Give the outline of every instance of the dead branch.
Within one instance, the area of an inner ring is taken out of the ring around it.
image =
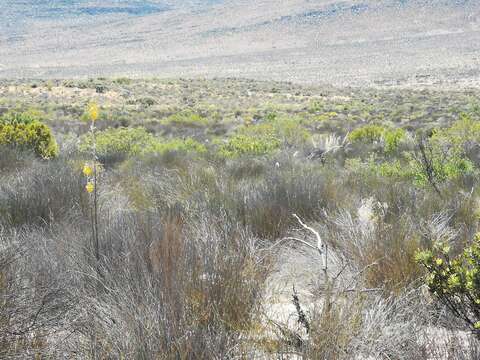
[[[323,242],[321,237],[319,233],[313,228],[307,225],[302,221],[298,215],[294,214],[293,215],[298,221],[303,228],[309,231],[315,235],[317,242],[317,244],[316,249],[313,245],[309,244],[307,245],[317,250],[319,253],[322,259],[322,269],[325,273],[327,270],[327,255],[328,257],[327,251],[327,247],[325,243]],[[300,239],[292,238],[293,239],[299,241],[299,240]],[[301,242],[305,244],[307,242],[301,241],[299,242]]]

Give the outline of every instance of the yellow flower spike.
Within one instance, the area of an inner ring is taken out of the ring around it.
[[[92,182],[88,182],[85,188],[88,193],[92,193],[94,191],[95,187],[93,183]]]
[[[442,251],[446,256],[450,251],[450,246],[447,245],[443,246]]]
[[[469,290],[473,290],[474,288],[473,282],[471,281],[467,281],[466,286],[467,289]]]
[[[88,107],[88,113],[89,117],[93,122],[97,120],[99,115],[99,109],[97,104],[95,103],[91,103]]]
[[[441,258],[437,258],[435,261],[438,266],[441,266],[443,264],[443,260]]]
[[[93,169],[92,168],[89,164],[85,164],[83,168],[83,173],[86,177],[90,177],[93,173]]]
[[[460,284],[460,279],[458,275],[454,274],[453,274],[448,278],[447,283],[448,285],[453,288],[459,286]]]

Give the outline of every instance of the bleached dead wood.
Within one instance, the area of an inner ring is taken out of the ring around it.
[[[300,243],[317,251],[320,255],[322,263],[322,269],[326,274],[328,267],[328,249],[326,243],[322,239],[318,231],[311,227],[305,224],[298,215],[294,214],[293,215],[297,220],[302,227],[312,233],[315,237],[317,241],[316,246],[306,241],[296,237],[287,237],[282,240],[292,240]]]

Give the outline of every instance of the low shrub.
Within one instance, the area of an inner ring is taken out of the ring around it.
[[[209,119],[204,117],[199,114],[189,111],[184,111],[172,115],[162,121],[163,124],[169,124],[177,126],[190,127],[202,127],[206,126],[210,123]]]
[[[221,144],[218,151],[221,156],[229,158],[234,158],[247,155],[257,156],[271,154],[280,147],[280,141],[276,138],[272,136],[256,136],[241,134],[237,134],[228,139],[225,143]]]
[[[110,128],[96,133],[96,149],[100,162],[105,165],[113,164],[124,160],[128,157],[132,157],[149,154],[163,154],[171,152],[190,152],[201,153],[206,152],[206,147],[192,138],[180,139],[175,138],[167,140],[156,137],[145,129],[141,127],[135,128],[125,128],[121,127],[116,129]],[[81,152],[87,154],[90,150],[92,146],[92,139],[91,134],[87,134],[82,139],[79,148]]]
[[[383,126],[375,125],[365,125],[354,130],[350,133],[348,137],[351,142],[370,142],[379,141],[382,139],[385,129]]]
[[[266,117],[265,122],[257,124],[244,126],[238,129],[236,134],[231,137],[224,143],[220,145],[219,150],[220,155],[231,158],[247,155],[257,156],[270,154],[281,147],[303,146],[311,136],[307,129],[303,127],[299,119],[295,118],[278,117],[275,113],[271,113]]]
[[[241,352],[240,346],[249,339],[243,335],[248,333],[259,312],[265,269],[262,265],[263,261],[255,252],[256,246],[249,234],[224,218],[206,218],[191,227],[175,209],[127,212],[123,210],[103,217],[102,223],[105,229],[100,240],[102,259],[102,286],[98,295],[93,297],[93,287],[84,287],[79,294],[83,306],[87,306],[91,311],[80,314],[82,320],[72,324],[77,337],[95,347],[99,354],[125,358],[196,359],[229,358]],[[90,314],[95,314],[97,342],[93,343],[89,334],[92,329],[84,326],[91,321]],[[77,281],[88,283],[92,280],[78,277]]]
[[[240,211],[238,215],[242,222],[251,229],[259,237],[273,240],[285,235],[295,222],[292,214],[296,214],[306,220],[312,220],[320,213],[322,208],[329,206],[335,206],[339,189],[335,189],[335,180],[328,176],[328,173],[320,173],[316,168],[304,168],[294,165],[289,168],[288,164],[285,169],[270,168],[263,181],[257,182],[252,186],[237,190],[237,204]]]
[[[85,201],[84,184],[79,172],[63,159],[56,159],[43,163],[36,163],[32,166],[3,177],[0,186],[0,225],[20,226],[27,224],[43,225],[52,223],[71,215],[82,216]]]
[[[372,153],[366,161],[359,159],[347,159],[347,167],[354,171],[364,175],[373,174],[394,179],[411,181],[415,186],[420,187],[433,186],[437,192],[441,192],[439,187],[445,183],[455,181],[475,174],[477,170],[472,162],[463,153],[458,151],[441,149],[432,144],[427,142],[414,152],[405,152],[400,156],[391,160],[380,157]]]
[[[122,127],[115,129],[111,128],[96,133],[96,150],[99,157],[104,161],[115,156],[124,157],[128,155],[137,155],[154,141],[155,137],[143,128],[127,128]],[[82,138],[82,141],[79,147],[80,151],[87,153],[92,147],[93,140],[90,133]]]
[[[0,158],[0,174],[4,175],[24,168],[32,164],[35,160],[35,155],[33,151],[23,150],[6,145],[2,145],[0,148],[0,154],[2,155]]]
[[[46,159],[56,157],[58,154],[58,146],[52,133],[49,127],[28,115],[18,114],[14,114],[3,117],[0,121],[0,145],[4,145],[18,148],[22,150],[32,150],[39,156]]]
[[[422,317],[426,318],[426,311],[419,296],[419,292],[405,292],[397,297],[390,296],[383,299],[379,294],[366,294],[359,291],[347,292],[327,290],[323,295],[321,302],[308,312],[305,321],[309,326],[307,336],[300,336],[302,331],[295,331],[297,342],[284,338],[283,342],[288,344],[305,358],[316,360],[330,359],[335,360],[343,360],[359,358],[386,359],[390,358],[401,359],[421,359],[422,347],[418,340],[418,335],[422,330],[420,324]]]
[[[411,228],[412,220],[407,216],[398,217],[394,219],[387,218],[386,210],[381,204],[372,200],[366,200],[360,213],[354,214],[344,211],[327,221],[328,236],[333,248],[351,262],[351,266],[355,266],[355,271],[361,272],[367,287],[381,289],[391,293],[397,293],[417,280],[421,273],[420,267],[416,265],[413,259],[416,250],[420,244],[421,236]]]
[[[480,338],[480,233],[476,235],[473,242],[469,245],[456,257],[451,257],[451,247],[446,243],[436,243],[432,250],[428,250],[418,251],[415,258],[418,263],[424,266],[428,274],[425,281],[431,293],[445,305],[453,314],[464,322],[477,338]]]
[[[27,125],[39,120],[32,113],[26,112],[22,112],[10,111],[5,114],[1,117],[0,118],[0,124],[22,124]]]
[[[449,127],[443,129],[439,129],[435,130],[432,137],[438,142],[450,143],[450,144],[458,146],[463,146],[467,143],[472,142],[480,142],[480,122],[468,114],[462,113],[456,121]]]
[[[59,261],[52,258],[46,261],[41,254],[42,245],[48,242],[48,235],[34,227],[24,227],[17,230],[0,230],[0,294],[0,358],[9,359],[55,357],[49,346],[53,348],[58,345],[59,341],[48,337],[50,334],[64,330],[64,326],[66,315],[73,307],[66,290],[67,286],[66,277],[52,276],[56,269]]]
[[[383,142],[384,150],[386,153],[390,153],[394,152],[405,138],[406,134],[405,130],[397,128],[398,129],[389,129],[382,126],[371,124],[373,125],[367,125],[358,128],[354,130],[348,135],[348,139],[353,143],[362,142],[366,143]]]
[[[142,152],[144,154],[164,154],[172,152],[193,153],[205,153],[207,150],[206,146],[191,138],[182,139],[175,138],[164,141],[160,140],[154,141],[145,148]]]
[[[300,118],[278,117],[270,122],[273,126],[274,131],[276,135],[286,147],[296,146],[300,146],[306,143],[306,141],[310,139],[311,135],[307,129],[303,126]]]

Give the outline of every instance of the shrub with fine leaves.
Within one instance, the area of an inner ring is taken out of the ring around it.
[[[451,258],[450,253],[450,247],[446,244],[436,244],[432,250],[426,250],[417,252],[416,257],[416,261],[424,266],[428,273],[426,281],[430,291],[434,295],[451,310],[454,315],[463,320],[476,336],[480,338],[480,232],[475,238],[471,245],[467,246],[459,256]]]
[[[52,158],[58,156],[58,147],[54,137],[49,127],[42,123],[30,117],[14,116],[5,117],[0,120],[0,145],[4,145],[17,148],[34,151],[37,155],[43,158]]]

